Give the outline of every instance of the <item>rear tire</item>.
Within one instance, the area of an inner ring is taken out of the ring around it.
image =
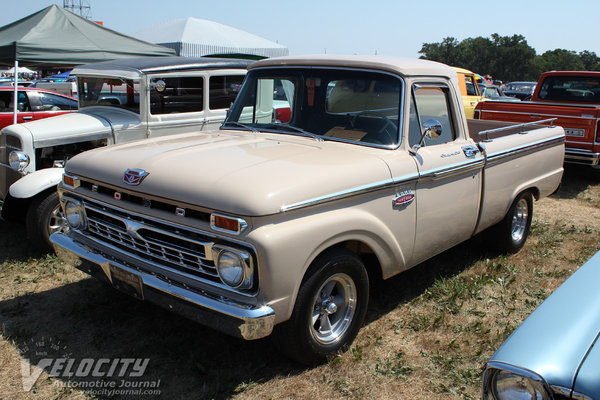
[[[341,248],[337,248],[326,252],[316,259],[307,272],[299,291],[291,318],[287,321],[275,327],[273,337],[275,344],[282,353],[302,364],[313,365],[320,363],[338,352],[346,350],[355,338],[363,323],[367,310],[369,295],[369,282],[367,272],[360,258],[348,250]]]
[[[530,230],[533,212],[533,195],[529,192],[523,192],[514,200],[508,212],[502,221],[490,229],[489,239],[493,247],[500,251],[510,253],[514,253],[518,251],[524,246]]]
[[[68,226],[62,210],[60,204],[57,191],[49,194],[39,196],[32,201],[28,209],[26,217],[26,224],[27,234],[33,246],[42,251],[47,252],[52,252],[52,246],[49,238],[52,233],[59,232],[64,232],[68,230]]]

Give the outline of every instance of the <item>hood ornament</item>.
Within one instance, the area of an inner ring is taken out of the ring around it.
[[[129,169],[125,171],[123,178],[123,182],[129,185],[139,185],[142,181],[149,173],[141,169]]]

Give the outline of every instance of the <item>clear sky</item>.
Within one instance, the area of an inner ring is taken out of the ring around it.
[[[523,35],[538,54],[558,48],[577,51],[590,50],[600,56],[600,24],[597,19],[600,14],[600,0],[507,0],[485,1],[441,0],[253,0],[90,0],[92,19],[102,21],[106,27],[127,34],[170,20],[191,17],[207,19],[234,27],[282,44],[288,47],[291,55],[326,53],[333,54],[373,54],[416,58],[423,43],[439,42],[445,37],[451,36],[459,40],[479,36],[488,37],[495,32],[502,36]],[[19,2],[4,0],[0,14],[0,27],[8,24],[53,4],[63,5],[63,1],[39,0],[26,0]]]

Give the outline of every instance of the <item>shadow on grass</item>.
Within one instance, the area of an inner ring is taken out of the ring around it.
[[[416,266],[385,281],[377,281],[372,289],[369,309],[366,319],[366,323],[374,321],[396,308],[408,303],[422,294],[438,280],[447,279],[459,274],[466,269],[470,267],[478,260],[495,257],[500,254],[486,248],[482,237],[479,235],[442,253]]]
[[[590,185],[594,185],[598,183],[600,179],[600,171],[596,170],[589,166],[570,164],[565,164],[565,168],[560,189],[551,196],[558,199],[571,199],[577,197],[578,194],[588,189]]]
[[[278,376],[297,375],[306,369],[278,353],[270,340],[246,341],[230,337],[162,309],[152,304],[138,301],[119,292],[105,284],[90,278],[39,293],[28,294],[0,302],[0,320],[3,324],[3,335],[19,348],[23,357],[35,366],[43,358],[51,358],[96,359],[146,358],[150,360],[144,375],[138,379],[144,381],[160,381],[160,390],[170,398],[229,398],[250,385],[268,381]],[[475,238],[387,281],[377,283],[367,315],[367,323],[420,295],[438,279],[455,275],[486,254]],[[45,346],[56,345],[55,354],[39,351],[40,340]],[[44,369],[50,374],[52,364]],[[113,381],[120,382],[120,378],[112,377]],[[90,381],[89,377],[78,381]]]
[[[23,223],[13,222],[8,222],[0,218],[0,264],[1,264],[7,261],[27,261],[34,257],[39,257],[43,255],[43,253],[33,248],[30,243],[27,237],[26,230]]]
[[[269,380],[279,375],[293,375],[302,371],[302,367],[293,363],[277,353],[269,339],[246,341],[230,337],[163,310],[151,304],[138,301],[119,292],[100,282],[91,278],[35,294],[28,294],[0,302],[0,317],[4,336],[18,348],[24,358],[29,359],[32,365],[37,365],[42,358],[58,358],[63,357],[75,359],[75,367],[84,358],[99,359],[148,358],[150,363],[141,378],[125,378],[130,380],[153,381],[160,379],[160,389],[163,396],[176,399],[201,398],[228,398],[248,385]],[[45,370],[49,374],[53,366],[48,366]],[[118,384],[122,378],[112,377]],[[44,343],[44,348],[40,349],[39,343]],[[88,377],[82,381],[97,379]]]

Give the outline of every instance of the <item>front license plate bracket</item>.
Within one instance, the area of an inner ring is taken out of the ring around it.
[[[143,291],[143,286],[141,276],[135,273],[130,272],[119,267],[111,264],[110,269],[112,280],[113,287],[117,288],[116,289],[140,300],[144,300]]]

